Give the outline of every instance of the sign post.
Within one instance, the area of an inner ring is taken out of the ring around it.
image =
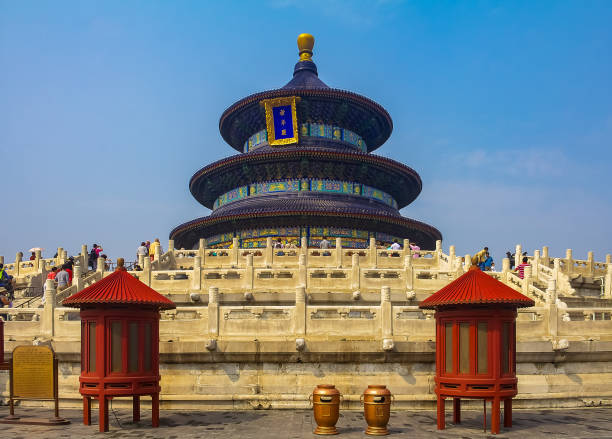
[[[62,425],[70,423],[70,421],[59,417],[58,378],[58,361],[52,349],[46,346],[17,346],[13,351],[10,370],[10,416],[0,419],[0,423],[36,425]],[[14,414],[14,400],[54,400],[54,417],[50,419],[34,418],[22,418]]]

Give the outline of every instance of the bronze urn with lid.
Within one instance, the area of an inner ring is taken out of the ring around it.
[[[339,416],[340,392],[336,389],[334,385],[328,384],[321,384],[316,387],[311,395],[315,420],[317,424],[314,434],[323,435],[333,435],[338,433],[335,426],[338,420]]]
[[[365,433],[369,435],[388,435],[387,425],[390,417],[391,392],[387,389],[385,385],[369,385],[361,397],[361,401],[364,406],[364,416],[368,425]]]

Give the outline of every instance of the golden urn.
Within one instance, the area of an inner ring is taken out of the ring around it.
[[[315,420],[317,424],[314,434],[323,435],[333,435],[338,433],[335,426],[338,420],[339,416],[340,392],[336,389],[334,385],[326,384],[321,384],[316,387],[311,395]]]
[[[364,416],[368,425],[365,433],[369,435],[388,435],[387,425],[390,417],[391,392],[387,389],[385,385],[369,385],[361,397],[361,401],[364,406]]]

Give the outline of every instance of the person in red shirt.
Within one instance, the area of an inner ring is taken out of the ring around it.
[[[35,252],[31,252],[31,255],[29,259],[31,261],[35,260],[36,258]]]
[[[70,264],[65,264],[64,268],[67,273],[68,273],[69,277],[69,281],[68,285],[71,285],[72,283],[73,276],[73,272],[72,268]]]
[[[48,273],[47,278],[48,279],[54,280],[57,274],[57,267],[53,266],[51,270],[53,270],[52,271]]]
[[[514,271],[518,271],[518,274],[519,278],[524,279],[524,271],[525,267],[530,266],[529,262],[528,264],[528,258],[523,256],[522,263],[515,268]]]

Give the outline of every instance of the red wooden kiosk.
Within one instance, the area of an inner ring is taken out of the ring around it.
[[[81,324],[81,361],[80,392],[83,396],[84,412],[84,425],[91,425],[91,397],[99,400],[99,430],[103,432],[108,431],[108,401],[114,397],[133,396],[133,422],[140,421],[140,396],[150,395],[152,399],[152,427],[159,427],[159,309],[175,309],[175,304],[128,273],[121,265],[115,272],[63,301],[64,306],[80,308]]]
[[[436,310],[436,360],[435,391],[437,395],[437,429],[445,429],[445,398],[453,399],[453,423],[460,423],[460,398],[483,399],[485,404],[485,429],[486,425],[486,401],[492,401],[491,433],[498,434],[500,427],[500,402],[504,401],[504,427],[512,427],[512,399],[517,393],[516,363],[515,350],[516,343],[515,328],[516,308],[534,306],[534,301],[481,271],[477,266],[472,266],[465,274],[420,303],[420,308]]]

